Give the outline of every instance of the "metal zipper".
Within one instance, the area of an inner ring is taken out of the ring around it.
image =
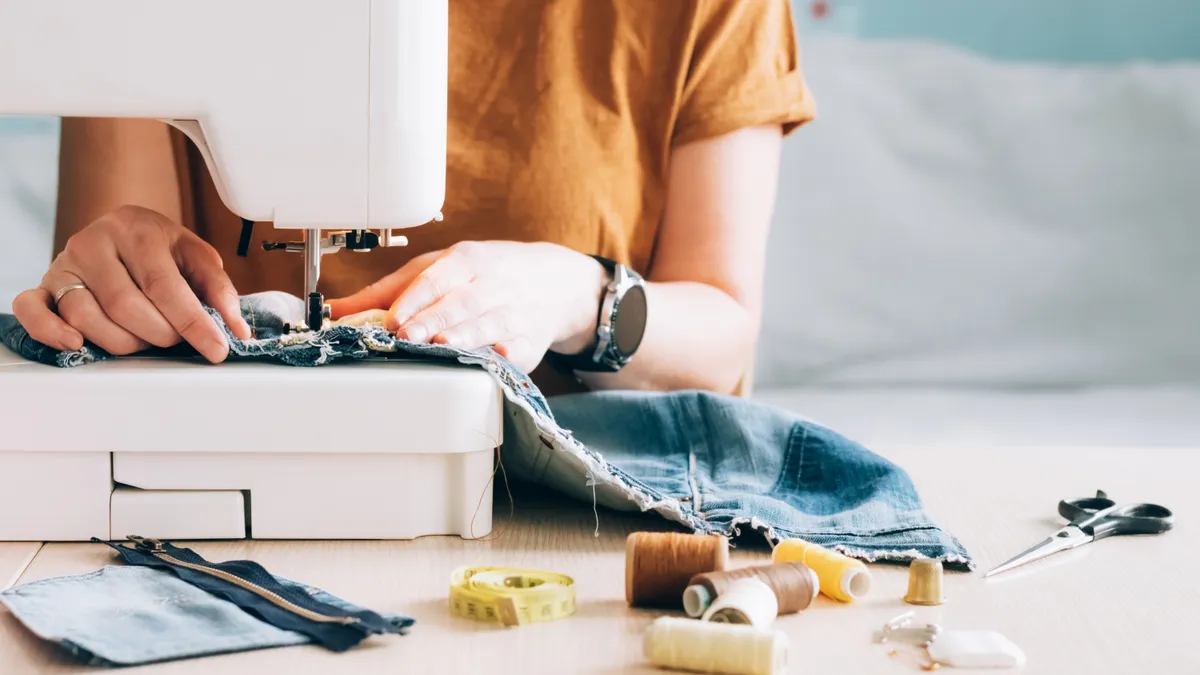
[[[193,563],[185,562],[167,554],[159,540],[134,536],[128,537],[137,547],[161,560],[178,566],[208,574],[238,586],[257,595],[279,607],[308,620],[321,623],[334,623],[348,625],[360,623],[358,617],[335,617],[324,615],[300,606],[273,592],[225,571]]]

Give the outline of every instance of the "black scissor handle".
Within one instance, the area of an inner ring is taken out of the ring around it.
[[[1098,491],[1097,497],[1072,499],[1059,501],[1058,512],[1071,523],[1087,519],[1099,511],[1114,507],[1116,503],[1112,500],[1107,498],[1103,492]]]
[[[1098,491],[1097,497],[1066,500],[1061,501],[1059,505],[1059,513],[1073,524],[1096,539],[1119,534],[1158,534],[1170,530],[1174,524],[1173,513],[1168,509],[1157,504],[1137,503],[1118,506],[1102,492]]]

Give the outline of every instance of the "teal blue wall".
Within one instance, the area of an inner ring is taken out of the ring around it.
[[[0,133],[14,133],[41,132],[56,131],[59,122],[57,118],[26,117],[0,116]]]
[[[792,0],[800,33],[844,33],[870,39],[926,39],[959,45],[997,58],[1065,62],[1087,62],[1200,60],[1200,0],[826,0],[829,11],[825,19],[816,21],[811,10],[814,0]]]
[[[825,0],[830,10],[825,19],[815,20],[811,7],[816,0],[792,0],[800,34],[847,34],[869,39],[905,40],[924,39],[959,45],[996,58],[1061,62],[1092,62],[1200,60],[1200,0]],[[57,121],[0,118],[0,133],[43,130]]]

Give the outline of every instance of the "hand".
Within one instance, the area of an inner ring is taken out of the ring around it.
[[[80,350],[85,339],[114,355],[130,354],[152,346],[169,347],[185,340],[212,363],[224,361],[229,349],[223,332],[202,307],[201,300],[218,311],[236,336],[248,340],[252,332],[241,316],[238,295],[225,272],[219,254],[198,236],[154,211],[128,205],[98,219],[69,240],[63,252],[54,260],[39,287],[20,294],[13,302],[13,313],[35,340],[61,350]],[[82,284],[86,287],[66,293],[55,308],[54,293],[73,284]]]
[[[493,242],[465,242],[415,258],[397,271],[353,295],[330,303],[335,318],[373,309],[388,309],[388,329],[411,342],[435,342],[466,350],[492,346],[525,373],[534,370],[549,348],[562,353],[576,353],[586,349],[593,340],[600,299],[608,279],[603,267],[592,258],[562,246],[546,243]]]

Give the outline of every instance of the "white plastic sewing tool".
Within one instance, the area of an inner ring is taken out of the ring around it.
[[[941,631],[941,627],[936,624],[929,624],[919,627],[912,626],[915,616],[914,612],[907,612],[892,619],[883,626],[878,638],[879,643],[900,642],[921,646],[936,640]]]
[[[995,631],[981,630],[951,630],[940,633],[936,639],[925,647],[932,663],[949,667],[974,668],[1023,668],[1026,662],[1025,654],[1019,647],[1003,635]]]

